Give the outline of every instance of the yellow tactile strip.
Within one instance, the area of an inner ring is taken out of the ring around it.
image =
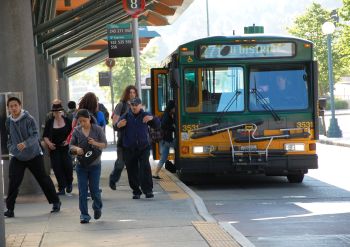
[[[6,238],[6,247],[39,247],[43,237],[43,234],[41,233],[30,233],[28,234],[15,234],[7,235]]]
[[[186,199],[189,198],[188,194],[183,191],[177,184],[166,175],[166,173],[161,171],[161,175],[162,179],[158,181],[159,185],[163,188],[164,191],[168,192],[169,195],[171,199],[176,200]]]
[[[215,222],[193,221],[192,224],[207,242],[211,247],[241,247],[241,245],[237,242],[225,231],[216,223]]]

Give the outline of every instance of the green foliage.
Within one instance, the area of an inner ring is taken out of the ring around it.
[[[292,26],[287,28],[288,32],[293,35],[302,38],[312,41],[314,44],[314,58],[318,61],[319,67],[319,95],[325,95],[329,90],[328,70],[327,51],[327,40],[321,29],[322,25],[327,21],[332,21],[329,10],[323,9],[321,5],[316,3],[312,3],[305,13],[297,17]],[[344,59],[342,59],[343,45],[341,45],[342,39],[343,25],[338,25],[336,31],[332,35],[332,39],[333,49],[332,53],[333,59],[333,64],[334,80],[338,81],[340,77],[344,75],[348,69],[348,65]]]
[[[348,109],[348,103],[347,101],[335,98],[334,103],[335,109]],[[326,110],[330,110],[330,101],[331,100],[327,99],[326,108]]]
[[[347,65],[344,71],[344,74],[349,75],[350,75],[350,45],[349,47],[350,41],[350,25],[345,25],[344,23],[342,26],[343,30],[337,46],[338,51],[339,49],[341,62]],[[349,24],[350,18],[350,0],[343,0],[343,7],[340,9],[339,14],[344,21],[348,21],[348,24]]]

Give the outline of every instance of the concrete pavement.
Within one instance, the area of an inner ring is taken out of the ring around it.
[[[111,145],[102,154],[103,165],[101,179],[102,197],[104,206],[101,220],[91,220],[89,224],[80,224],[78,204],[78,192],[75,178],[73,192],[60,197],[62,202],[61,213],[50,214],[51,207],[43,195],[20,196],[17,201],[15,211],[15,218],[6,218],[5,223],[7,247],[71,247],[134,246],[190,247],[213,246],[242,246],[229,234],[230,230],[226,230],[205,214],[207,213],[205,206],[201,206],[197,198],[192,199],[186,190],[186,186],[166,171],[161,174],[162,180],[154,180],[154,199],[145,199],[143,195],[140,200],[133,200],[127,180],[125,169],[115,192],[108,187],[108,177],[116,157],[115,147]],[[89,213],[93,215],[91,207],[91,200],[89,200]]]
[[[131,192],[127,180],[126,172],[125,170],[115,192],[108,187],[108,177],[116,157],[115,147],[111,145],[102,154],[103,165],[101,179],[102,196],[104,205],[102,217],[99,221],[91,220],[89,224],[80,224],[78,204],[78,192],[75,178],[73,192],[61,197],[62,205],[61,212],[57,214],[50,214],[51,207],[43,195],[18,196],[15,211],[15,218],[6,219],[5,222],[7,247],[47,247],[134,246],[164,246],[174,247],[179,246],[183,247],[190,246],[239,246],[250,247],[255,246],[230,225],[219,225],[208,212],[202,200],[191,190],[174,176],[166,171],[161,174],[163,180],[154,180],[154,187],[155,199],[149,199],[131,200]],[[329,138],[321,135],[319,142],[334,145],[338,145],[350,147],[350,133],[347,121],[343,121],[340,127],[346,135],[341,138]],[[108,127],[106,136],[110,143],[114,140],[112,131]],[[93,213],[90,199],[89,204],[91,216]]]

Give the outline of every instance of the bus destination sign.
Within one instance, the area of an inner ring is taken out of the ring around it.
[[[200,59],[220,59],[249,58],[260,58],[283,57],[290,57],[294,56],[295,52],[295,44],[290,42],[285,42],[281,43],[262,43],[240,44],[228,44],[206,45],[200,45]]]

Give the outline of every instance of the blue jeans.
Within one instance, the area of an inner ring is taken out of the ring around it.
[[[162,140],[160,143],[161,156],[157,166],[160,168],[162,168],[164,164],[167,160],[169,153],[171,147],[174,147],[174,140],[173,142],[169,142]]]
[[[88,185],[90,191],[93,202],[92,206],[93,210],[101,210],[103,205],[101,198],[101,193],[99,189],[99,185],[101,172],[101,162],[100,164],[86,167],[83,167],[79,164],[77,165],[76,170],[78,182],[79,196],[79,208],[81,212],[80,219],[89,221],[91,218],[88,212],[88,204],[87,200],[88,192]]]

